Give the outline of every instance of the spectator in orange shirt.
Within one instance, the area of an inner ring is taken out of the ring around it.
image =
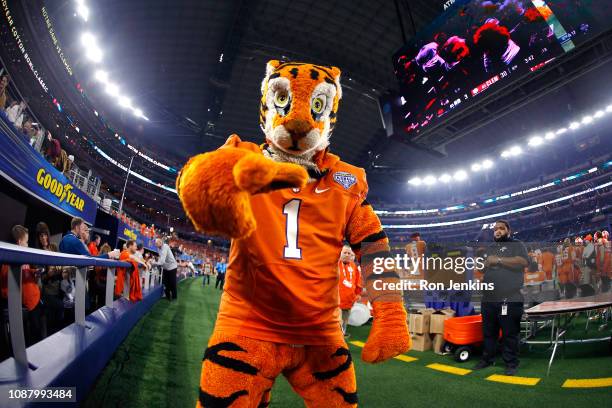
[[[40,303],[41,295],[40,289],[37,282],[38,276],[37,277],[38,270],[31,269],[29,265],[25,264],[21,268],[22,278],[22,304],[28,310],[24,314],[24,319],[26,323],[25,331],[26,345],[29,346],[36,343],[46,336],[46,331],[42,324],[42,307]],[[15,225],[11,231],[15,243],[22,247],[28,247],[28,242],[29,234],[28,229],[20,225]],[[1,271],[0,277],[2,297],[8,299],[8,281],[9,265],[3,265]]]
[[[555,256],[551,248],[544,248],[541,256],[542,258],[542,270],[546,276],[546,280],[553,280],[553,270],[555,263]]]
[[[91,255],[94,256],[98,256],[99,254],[99,248],[98,250],[101,241],[101,237],[99,235],[95,235],[93,240],[88,244],[88,249]]]
[[[338,263],[340,308],[342,313],[342,323],[341,323],[343,334],[347,338],[351,335],[347,333],[347,327],[351,309],[353,305],[359,298],[362,291],[361,272],[357,265],[354,263],[355,255],[349,246],[345,245],[342,249]]]
[[[138,265],[138,260],[135,256],[137,249],[137,245],[135,241],[131,240],[125,244],[126,249],[121,252],[119,260],[122,261],[131,263],[133,267],[130,273],[130,282],[129,299],[134,302],[137,301],[142,300],[142,295]],[[115,289],[115,296],[121,296],[124,286],[125,274],[128,272],[123,268],[117,268],[117,279]]]

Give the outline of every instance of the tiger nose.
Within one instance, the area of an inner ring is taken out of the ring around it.
[[[305,137],[311,129],[310,125],[307,121],[298,119],[291,119],[284,124],[285,129],[290,133],[292,140],[297,141]]]

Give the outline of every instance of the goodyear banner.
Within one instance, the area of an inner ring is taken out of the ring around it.
[[[128,225],[120,221],[119,220],[118,227],[117,238],[127,241],[132,240],[138,243],[142,243],[145,248],[151,251],[158,252],[158,250],[155,246],[154,239],[147,237],[142,235],[139,230],[132,228]]]
[[[30,146],[28,141],[21,133],[16,131],[9,123],[4,114],[0,113],[0,176],[29,193],[68,215],[82,217],[88,224],[94,224],[96,215],[96,203],[82,191],[73,186],[70,180],[48,162],[34,149]]]

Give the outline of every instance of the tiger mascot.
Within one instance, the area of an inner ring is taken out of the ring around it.
[[[187,214],[198,231],[230,237],[232,242],[224,292],[221,299],[215,328],[203,357],[198,407],[268,407],[275,378],[282,373],[308,407],[356,407],[358,402],[354,369],[350,352],[341,332],[336,264],[345,238],[361,260],[369,299],[373,306],[373,325],[362,353],[362,360],[372,363],[382,362],[409,350],[411,342],[400,292],[375,289],[374,280],[383,280],[376,287],[400,281],[398,275],[391,271],[374,275],[372,271],[373,257],[389,255],[389,244],[380,222],[366,198],[368,188],[364,170],[345,163],[329,151],[329,138],[336,123],[341,92],[339,68],[273,60],[267,64],[267,71],[261,87],[260,123],[267,139],[260,147],[233,135],[216,151],[198,155],[188,161],[177,178],[177,192]]]

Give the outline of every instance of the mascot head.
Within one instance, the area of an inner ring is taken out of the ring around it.
[[[281,62],[276,60],[268,61],[265,77],[261,86],[260,125],[266,136],[266,141],[275,152],[285,157],[294,157],[304,161],[310,161],[317,152],[325,150],[329,144],[329,139],[336,123],[339,100],[341,99],[340,72],[339,68],[296,62]]]

